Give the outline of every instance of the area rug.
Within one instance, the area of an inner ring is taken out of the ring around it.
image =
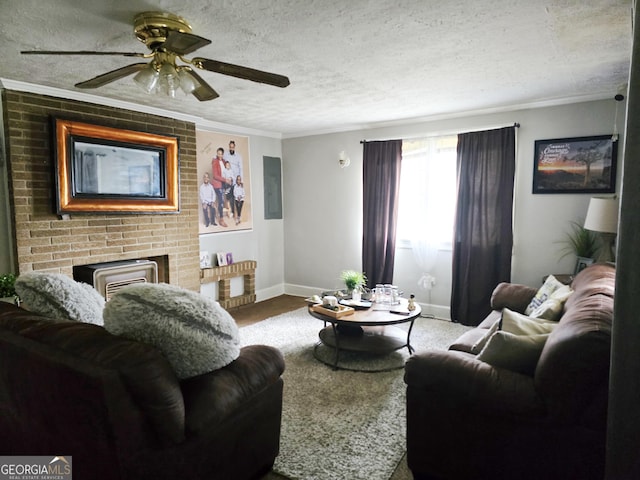
[[[373,373],[335,370],[314,358],[314,348],[323,323],[309,315],[305,307],[240,329],[242,345],[263,344],[278,347],[285,355],[284,392],[280,453],[274,465],[273,471],[290,479],[309,480],[341,480],[345,479],[388,480],[405,452],[405,388],[402,369]],[[436,348],[444,349],[469,327],[440,320],[418,318],[415,322],[410,342],[417,351]],[[395,364],[409,355],[404,349],[385,358],[359,358],[356,353],[343,360],[357,367],[366,366],[367,362],[375,362],[377,368]]]

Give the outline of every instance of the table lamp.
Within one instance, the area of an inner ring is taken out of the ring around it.
[[[615,262],[613,245],[617,231],[619,203],[617,197],[591,197],[584,225],[585,229],[599,233],[602,241],[602,243],[597,260],[599,262]]]

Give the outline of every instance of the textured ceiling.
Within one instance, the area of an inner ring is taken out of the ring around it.
[[[613,97],[627,83],[631,43],[632,0],[563,0],[392,0],[126,0],[0,0],[0,41],[0,78],[76,91],[73,84],[139,60],[117,56],[21,56],[20,50],[98,50],[148,53],[146,47],[133,37],[133,15],[145,11],[168,11],[188,19],[194,33],[212,40],[211,44],[186,57],[201,56],[289,76],[292,85],[283,89],[204,71],[198,72],[221,96],[205,103],[181,94],[175,99],[145,93],[127,77],[95,90],[82,90],[91,94],[182,112],[209,120],[293,136],[308,133],[361,128],[375,124],[521,106]]]

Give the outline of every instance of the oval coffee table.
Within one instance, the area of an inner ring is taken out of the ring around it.
[[[309,307],[309,314],[314,317],[324,322],[325,326],[319,333],[320,342],[314,347],[314,355],[316,359],[336,369],[356,370],[339,365],[340,351],[363,352],[378,355],[383,355],[406,347],[411,355],[414,350],[410,343],[410,337],[415,319],[420,316],[421,308],[417,303],[415,310],[409,312],[407,308],[407,299],[401,299],[400,305],[382,306],[375,304],[367,309],[356,310],[353,314],[336,319],[313,310]],[[320,345],[325,345],[335,351],[333,363],[329,363],[318,356],[317,350]],[[394,326],[402,323],[410,323],[408,331]],[[381,370],[390,370],[404,367],[400,366]]]

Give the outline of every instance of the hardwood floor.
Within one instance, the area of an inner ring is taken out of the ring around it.
[[[303,297],[287,295],[283,295],[266,300],[249,305],[246,305],[229,309],[229,312],[236,322],[239,327],[247,326],[265,319],[306,306],[306,303]]]

